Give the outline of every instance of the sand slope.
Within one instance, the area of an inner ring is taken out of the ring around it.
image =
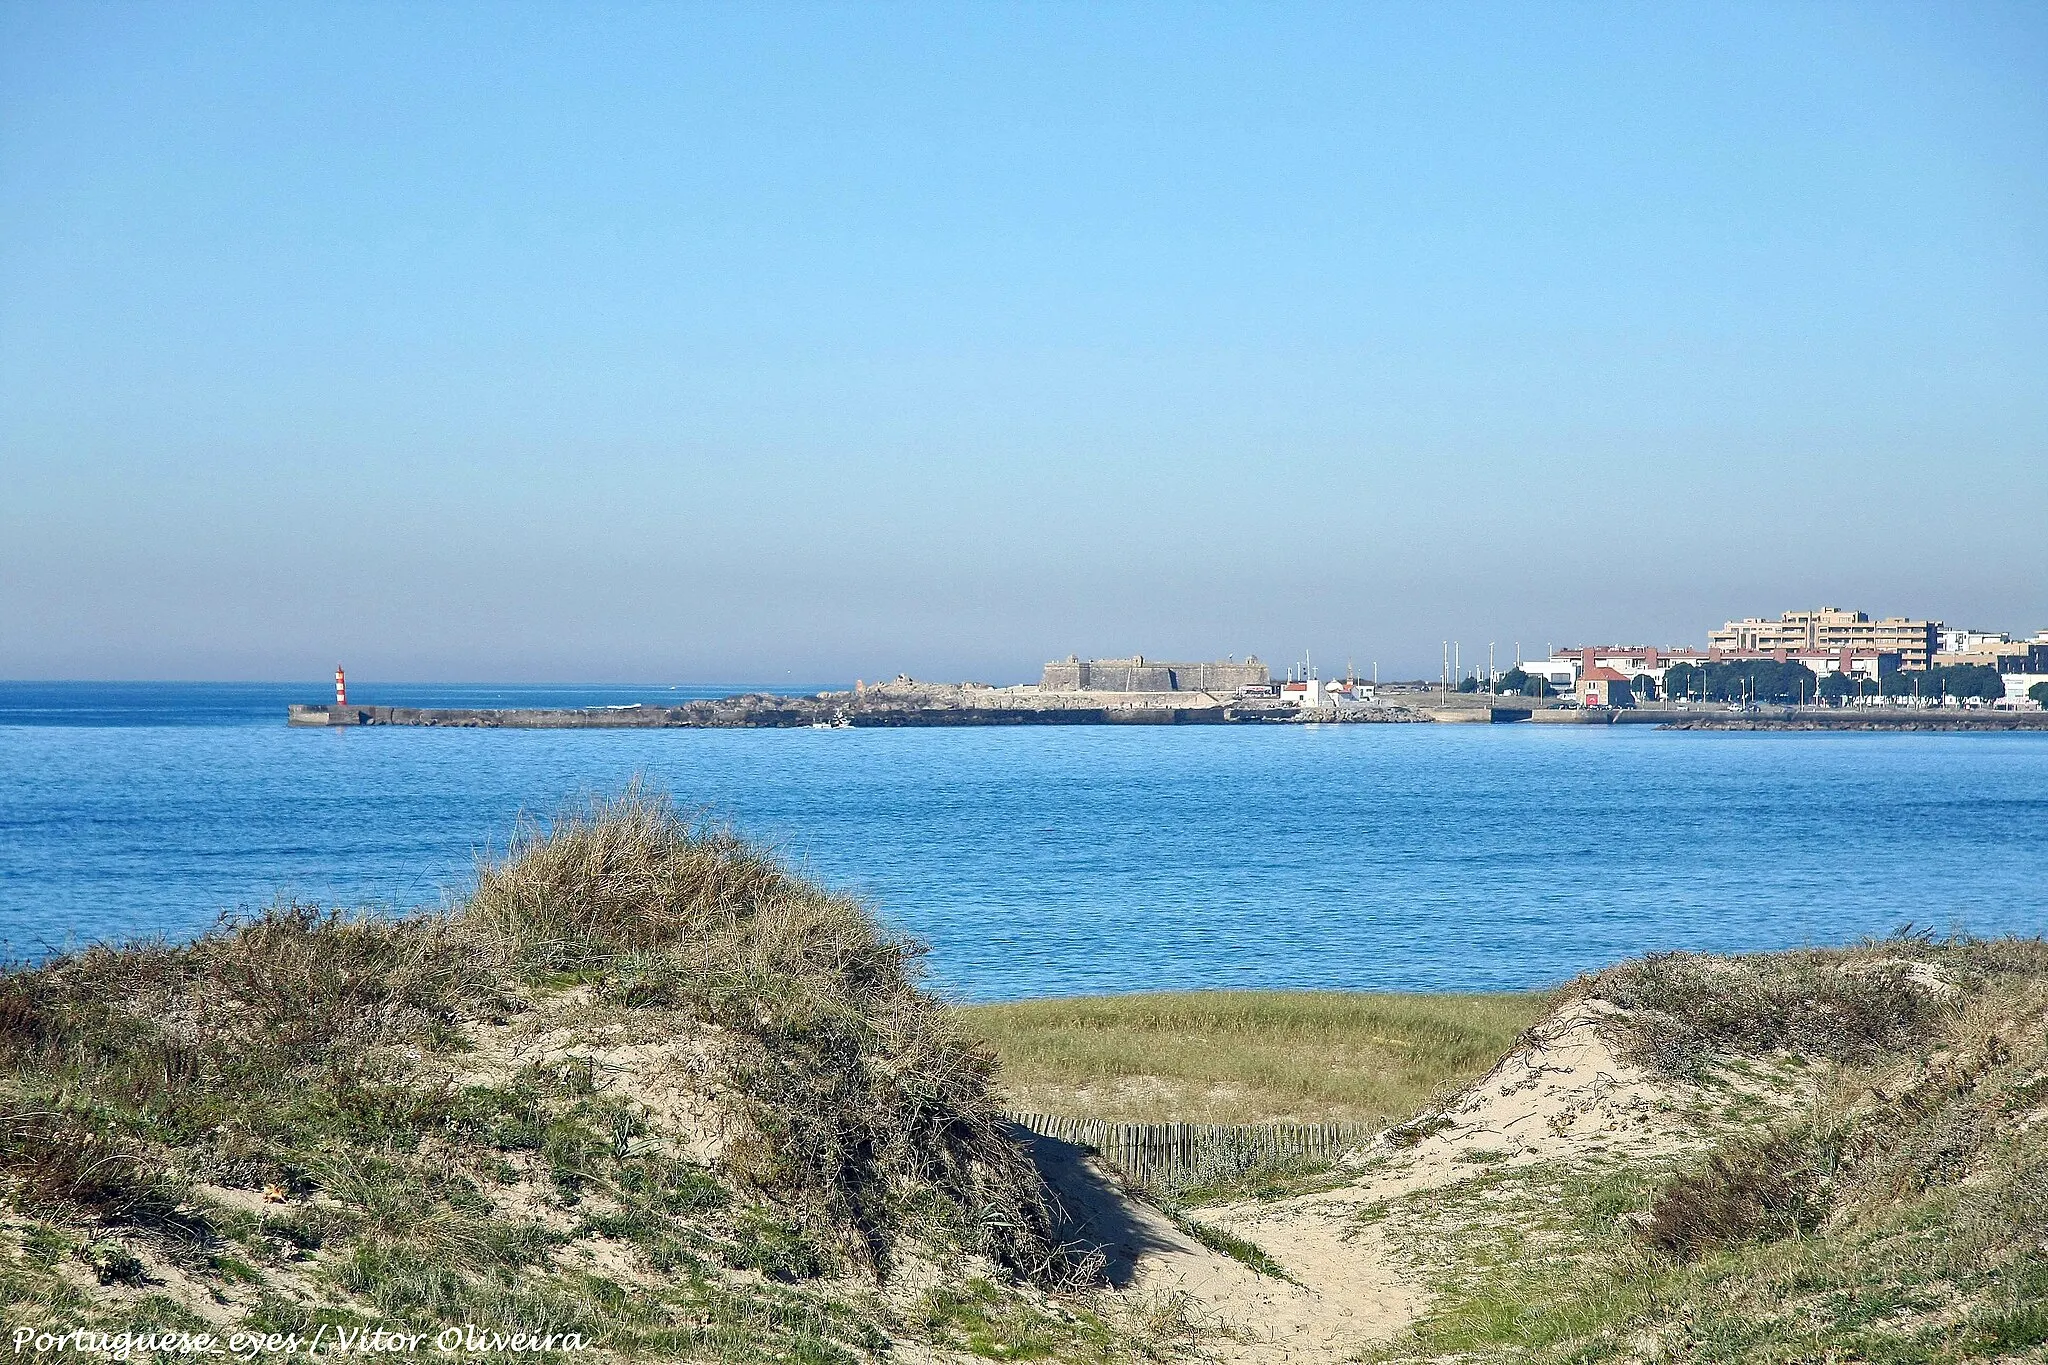
[[[1190,1318],[1206,1328],[1199,1355],[1235,1365],[1336,1360],[1401,1333],[1427,1306],[1426,1292],[1361,1211],[1383,1200],[1425,1191],[1470,1177],[1476,1152],[1489,1163],[1510,1166],[1617,1156],[1663,1156],[1703,1141],[1683,1115],[1687,1098],[1678,1088],[1618,1059],[1600,1026],[1610,1006],[1579,999],[1533,1028],[1486,1076],[1441,1107],[1388,1132],[1375,1145],[1346,1159],[1339,1185],[1286,1198],[1199,1209],[1194,1217],[1252,1241],[1283,1268],[1293,1283],[1262,1274],[1198,1242],[1159,1210],[1131,1196],[1092,1156],[1070,1145],[1040,1138],[1033,1150],[1072,1219],[1072,1235],[1102,1249],[1116,1295],[1135,1301],[1177,1294]]]

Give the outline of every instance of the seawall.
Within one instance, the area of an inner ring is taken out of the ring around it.
[[[2005,711],[1937,708],[1860,708],[1832,709],[1787,707],[1718,714],[1687,713],[1665,722],[1664,728],[1682,730],[1764,731],[1768,730],[1928,732],[2048,732],[2048,712]]]
[[[1310,712],[1269,701],[1228,700],[1201,693],[1102,694],[920,683],[805,696],[751,694],[673,705],[579,708],[430,708],[359,704],[291,704],[287,723],[303,727],[395,726],[540,730],[714,728],[928,728],[1045,725],[1194,725],[1419,720],[1450,724],[1645,725],[1677,730],[1942,731],[2048,731],[2048,712],[1907,708],[1763,708],[1746,712],[1667,707],[1542,709],[1509,705],[1396,705],[1345,712]]]
[[[912,704],[830,704],[817,699],[755,697],[680,706],[490,709],[398,707],[370,704],[294,704],[288,709],[288,724],[303,727],[391,726],[541,730],[586,729],[767,728],[914,728],[1040,725],[1165,725],[1220,724],[1267,718],[1262,715],[1242,715],[1223,705],[1092,706],[1083,704],[1028,706],[924,706]]]

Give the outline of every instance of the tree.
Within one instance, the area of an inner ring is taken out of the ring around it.
[[[1884,695],[1896,697],[1917,696],[1924,700],[1936,700],[1947,697],[1996,701],[2005,695],[2004,679],[1992,665],[1963,664],[1946,666],[1933,666],[1920,670],[1895,672],[1884,679]]]
[[[1668,697],[1689,697],[1722,701],[1799,702],[1818,696],[1819,680],[1806,665],[1788,661],[1783,664],[1769,658],[1711,662],[1704,666],[1674,664],[1666,671],[1663,690]]]
[[[2005,695],[2004,679],[1994,666],[1982,664],[1964,664],[1940,669],[1947,695],[1990,702],[2002,699]]]
[[[1848,675],[1840,673],[1832,673],[1820,679],[1818,686],[1818,696],[1822,702],[1833,705],[1838,705],[1843,701],[1858,694],[1858,680]]]
[[[2027,696],[2044,709],[2048,709],[2048,681],[2034,683],[2028,690]]]
[[[1637,700],[1658,700],[1658,692],[1656,680],[1650,675],[1646,673],[1636,675],[1631,684],[1632,690]]]
[[[1518,664],[1498,676],[1493,685],[1493,691],[1498,694],[1541,698],[1553,695],[1554,690],[1543,677],[1529,673]]]

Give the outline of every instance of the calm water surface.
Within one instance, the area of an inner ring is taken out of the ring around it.
[[[886,920],[931,942],[933,979],[947,993],[972,1000],[1165,987],[1493,988],[1553,984],[1580,970],[1655,948],[1734,950],[1838,942],[1912,923],[1988,933],[2048,930],[2048,735],[1666,734],[1645,728],[1413,726],[523,732],[405,729],[289,730],[284,703],[323,696],[318,682],[289,687],[0,683],[0,939],[14,956],[98,938],[199,932],[223,910],[290,898],[404,908],[462,895],[477,856],[501,847],[516,819],[624,785],[637,774],[769,841],[823,880],[869,897]],[[587,704],[693,696],[738,689],[417,687],[362,688],[359,700],[408,704]]]

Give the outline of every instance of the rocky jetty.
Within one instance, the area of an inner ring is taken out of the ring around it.
[[[872,686],[800,696],[753,693],[670,705],[648,704],[583,708],[422,708],[367,703],[291,705],[288,722],[301,726],[393,725],[468,728],[547,729],[628,728],[889,728],[1002,725],[1299,723],[1304,721],[1417,719],[1399,707],[1354,708],[1343,714],[1305,711],[1272,698],[1200,691],[1148,691],[1050,690],[1034,685],[999,686],[977,683],[932,683],[903,677]]]

